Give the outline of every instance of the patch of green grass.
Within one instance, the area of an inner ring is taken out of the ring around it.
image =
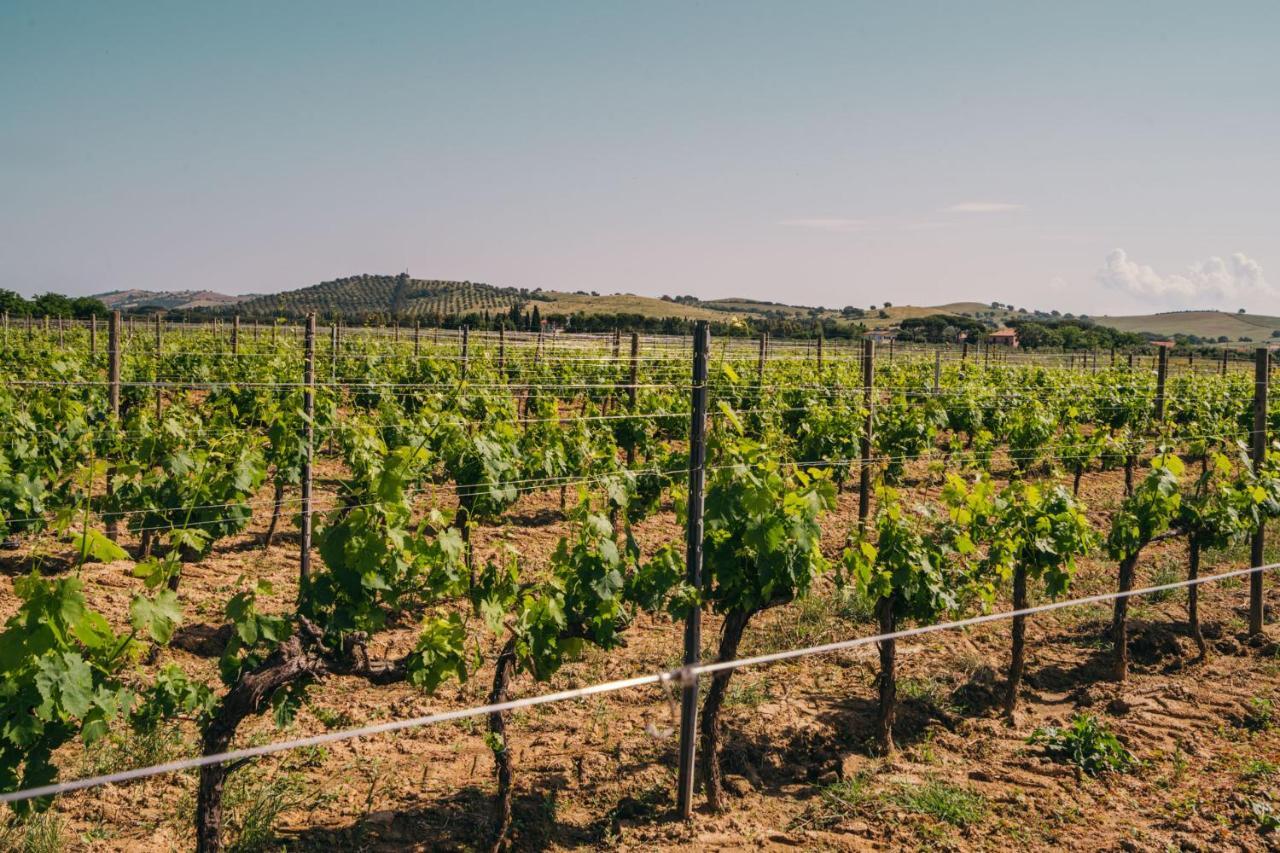
[[[230,837],[234,839],[229,849],[235,853],[254,853],[277,848],[275,826],[280,815],[289,810],[305,808],[315,803],[317,794],[308,793],[303,778],[295,773],[264,777],[251,771],[232,774],[226,787],[224,806]]]
[[[1162,562],[1150,579],[1150,586],[1160,586],[1177,582],[1182,579],[1181,575],[1177,566],[1170,562]],[[1179,589],[1167,589],[1151,593],[1148,597],[1149,601],[1156,603],[1167,601],[1185,593]]]
[[[1201,803],[1199,791],[1187,791],[1165,802],[1165,807],[1173,819],[1177,821],[1186,821],[1199,812]]]
[[[196,744],[176,725],[160,725],[150,730],[136,730],[129,728],[112,732],[87,750],[83,758],[85,775],[103,775],[141,767],[165,763],[194,755]]]
[[[310,704],[310,709],[315,716],[326,728],[331,730],[351,728],[354,724],[353,718],[345,711],[332,709],[318,704]]]
[[[817,800],[809,805],[801,816],[793,822],[793,828],[806,827],[826,828],[835,826],[857,814],[872,799],[867,776],[860,774],[856,776],[828,784],[819,788]]]
[[[736,706],[740,707],[755,708],[767,701],[769,696],[767,679],[761,679],[753,682],[731,685],[725,697],[724,703],[726,707]]]
[[[1078,713],[1066,727],[1045,727],[1036,729],[1029,739],[1029,743],[1042,745],[1049,757],[1056,761],[1074,764],[1090,775],[1106,772],[1125,772],[1137,765],[1137,760],[1113,733],[1107,729],[1092,715]]]
[[[1268,778],[1274,776],[1280,770],[1280,766],[1270,761],[1263,759],[1254,759],[1247,762],[1241,773],[1242,778],[1255,780]]]
[[[1273,703],[1269,698],[1255,696],[1250,699],[1242,721],[1243,726],[1250,731],[1258,732],[1269,730],[1275,723],[1275,711]]]
[[[1280,816],[1271,803],[1264,800],[1250,800],[1249,805],[1251,816],[1258,826],[1259,834],[1267,834],[1280,829]]]
[[[816,591],[798,599],[747,635],[744,645],[747,654],[758,654],[825,643],[845,635],[847,625],[867,623],[872,617],[872,604],[852,589]]]
[[[989,811],[986,798],[979,792],[970,788],[953,785],[939,780],[932,780],[921,784],[903,784],[890,798],[892,802],[907,810],[932,817],[957,827],[966,827],[981,821]]]
[[[907,677],[898,680],[898,693],[900,699],[920,701],[942,712],[953,713],[957,710],[951,699],[950,685],[938,678],[932,677],[921,678]]]
[[[11,851],[15,853],[59,853],[66,848],[63,837],[65,826],[61,818],[50,812],[40,812],[24,820],[12,818],[0,825],[0,850]]]

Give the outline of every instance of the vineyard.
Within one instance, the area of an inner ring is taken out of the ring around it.
[[[1280,402],[1269,397],[1269,351],[1174,362],[1167,350],[1040,356],[1013,350],[711,339],[702,323],[695,338],[325,327],[307,324],[128,325],[5,328],[0,348],[0,697],[0,846],[16,849],[534,849],[584,847],[883,849],[1265,849],[1280,827],[1280,655],[1270,625],[1277,605],[1264,527],[1280,513]],[[369,281],[396,316],[427,316],[433,282]],[[523,298],[487,289],[461,307],[503,310]],[[319,284],[306,310],[333,310]]]
[[[324,316],[397,318],[405,319],[460,315],[485,311],[500,313],[514,305],[523,305],[530,297],[515,288],[502,288],[480,283],[413,279],[406,274],[401,276],[367,275],[339,279],[284,293],[256,297],[240,304],[236,309],[245,316],[268,317],[283,315],[301,316],[313,312]]]

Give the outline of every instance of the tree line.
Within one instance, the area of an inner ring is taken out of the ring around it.
[[[6,289],[0,289],[0,310],[11,317],[42,316],[84,319],[94,316],[106,317],[110,312],[104,303],[91,297],[70,297],[55,293],[47,293],[36,296],[29,300],[17,293]]]

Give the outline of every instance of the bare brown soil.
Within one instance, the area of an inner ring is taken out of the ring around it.
[[[1236,581],[1204,586],[1200,604],[1212,655],[1196,664],[1181,594],[1132,607],[1132,675],[1124,686],[1106,681],[1108,608],[1073,608],[1037,618],[1029,625],[1027,673],[1021,713],[1012,726],[1000,718],[997,699],[1008,654],[1008,623],[934,634],[900,645],[899,753],[890,761],[871,756],[877,659],[872,648],[737,672],[726,709],[725,760],[731,808],[719,815],[701,811],[688,824],[672,819],[676,737],[674,696],[655,686],[514,713],[509,731],[516,767],[515,849],[799,849],[1260,850],[1273,845],[1258,816],[1280,805],[1280,705],[1274,727],[1266,714],[1280,698],[1280,662],[1273,644],[1249,645],[1243,636],[1247,586]],[[237,772],[229,807],[235,825],[252,825],[252,809],[282,798],[271,849],[467,850],[480,847],[487,831],[493,764],[478,719],[265,758]],[[172,662],[215,683],[222,605],[245,578],[271,580],[275,606],[285,610],[296,594],[297,538],[288,529],[268,551],[258,545],[270,514],[261,510],[248,532],[220,543],[211,557],[185,570],[180,595],[186,606],[187,625],[151,666]],[[68,795],[55,804],[67,850],[190,850],[195,775],[186,773]],[[483,670],[429,698],[406,685],[376,688],[356,679],[333,678],[311,688],[312,703],[283,734],[265,717],[242,728],[240,742],[254,743],[483,703],[491,672]],[[747,630],[744,652],[753,654],[875,632],[871,618],[823,582],[809,600],[759,616]],[[681,627],[661,619],[643,618],[628,631],[625,650],[587,653],[547,685],[517,678],[514,696],[669,669],[680,661]],[[1135,772],[1092,778],[1050,761],[1026,739],[1039,726],[1065,723],[1079,710],[1098,715],[1143,761]],[[556,491],[525,496],[501,523],[475,534],[480,559],[509,544],[528,566],[543,565],[565,528]],[[62,760],[65,779],[194,753],[195,728],[184,723],[180,735],[163,744],[141,744],[126,732],[88,754],[69,746]],[[126,624],[128,599],[139,583],[125,562],[83,568],[89,599],[118,626]],[[1140,564],[1140,582],[1185,575],[1185,545],[1172,540],[1151,548]],[[1118,499],[1118,473],[1087,475],[1082,493],[1101,529]],[[824,524],[828,554],[837,557],[857,506],[848,492]],[[682,534],[667,510],[636,528],[646,553]],[[1097,557],[1081,567],[1076,594],[1113,589],[1116,567]],[[406,650],[415,635],[416,615],[384,635],[387,655]],[[1248,554],[1208,554],[1204,573],[1241,566]],[[8,555],[0,570],[11,576],[28,568],[23,555]],[[0,618],[15,609],[10,583],[0,587]],[[712,658],[719,620],[710,617],[703,632]],[[1268,578],[1268,606],[1280,608],[1280,593]]]

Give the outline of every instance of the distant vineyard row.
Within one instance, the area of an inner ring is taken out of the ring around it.
[[[503,311],[536,297],[526,290],[514,288],[502,288],[480,283],[414,279],[405,274],[397,276],[364,275],[332,280],[299,290],[259,297],[240,304],[238,311],[244,316],[297,315],[314,312],[320,315],[341,315],[345,317],[378,316],[401,319],[412,318],[424,319],[483,311]]]

